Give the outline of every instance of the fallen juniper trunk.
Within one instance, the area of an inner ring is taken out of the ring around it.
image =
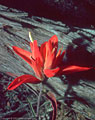
[[[95,65],[95,40],[94,42],[95,32],[93,26],[92,26],[88,28],[82,28],[71,26],[66,25],[59,21],[55,21],[47,19],[34,16],[30,17],[28,17],[28,13],[27,13],[13,9],[2,6],[0,6],[0,72],[6,73],[7,72],[16,73],[14,74],[20,75],[28,73],[29,74],[33,74],[31,67],[27,64],[18,56],[12,51],[11,46],[15,45],[21,47],[21,48],[29,50],[29,43],[28,32],[31,31],[33,38],[37,40],[39,44],[40,44],[49,39],[52,35],[56,34],[58,36],[59,42],[59,47],[62,47],[67,50],[65,57],[64,65],[65,64],[71,64],[94,67]],[[88,118],[93,119],[95,119],[95,89],[95,72],[93,71],[89,71],[87,72],[83,72],[67,76],[63,76],[63,78],[50,78],[45,85],[45,88],[55,93],[57,99],[63,102],[63,101],[75,110],[78,111],[84,115]],[[38,90],[38,86],[36,85],[30,85],[34,90]],[[6,86],[7,89],[7,87],[9,83],[10,82],[6,81],[8,82]]]

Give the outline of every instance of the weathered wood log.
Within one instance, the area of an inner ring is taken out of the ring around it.
[[[60,20],[66,23],[74,25],[87,26],[87,22],[90,25],[89,23],[91,23],[95,25],[94,14],[95,8],[95,4],[94,0],[80,0],[82,1],[78,0],[77,1],[73,0],[43,0],[36,0],[34,1],[28,0],[28,3],[27,0],[0,0],[0,4],[7,6],[11,8],[15,8],[23,11],[27,11],[29,14],[29,16],[33,15],[43,17],[43,16],[48,18],[51,19],[56,19],[57,21]],[[84,24],[82,24],[83,22],[84,20]]]
[[[7,9],[7,7],[1,6],[0,7],[0,72],[6,73],[7,72],[16,73],[14,74],[20,75],[28,73],[29,74],[33,74],[31,67],[12,51],[11,46],[15,45],[25,49],[30,50],[29,43],[28,32],[31,31],[33,38],[33,39],[37,39],[39,44],[40,44],[49,39],[52,35],[56,34],[58,36],[59,42],[59,47],[62,47],[67,50],[64,60],[64,64],[74,64],[78,65],[94,67],[95,65],[95,39],[94,41],[95,35],[95,31],[93,27],[92,26],[88,28],[82,28],[71,26],[66,25],[59,21],[55,21],[47,19],[34,16],[30,18],[26,12],[19,11],[14,9]],[[83,72],[67,76],[62,76],[66,78],[50,78],[45,85],[45,88],[54,92],[57,98],[62,102],[64,101],[64,102],[70,106],[75,110],[80,112],[87,117],[91,119],[95,119],[95,108],[94,110],[95,104],[95,72],[92,70],[93,71]],[[34,90],[38,89],[35,85],[31,85]],[[63,98],[67,99],[69,100],[63,100],[65,99]]]

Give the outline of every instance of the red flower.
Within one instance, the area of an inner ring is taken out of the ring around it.
[[[18,55],[28,63],[33,69],[35,73],[36,77],[35,77],[31,75],[23,75],[19,77],[18,77],[15,79],[14,80],[8,87],[9,90],[13,90],[14,89],[23,83],[38,83],[42,82],[45,78],[45,76],[48,77],[59,76],[63,74],[71,74],[71,73],[83,71],[91,69],[92,68],[87,67],[83,67],[77,66],[74,65],[65,67],[63,63],[63,59],[65,52],[64,50],[62,53],[62,47],[57,53],[58,45],[58,39],[56,35],[55,35],[53,36],[49,39],[49,40],[45,42],[40,46],[38,46],[37,41],[38,40],[35,40],[31,42],[30,43],[31,50],[32,52],[27,51],[15,46],[12,47],[15,53]],[[31,39],[31,36],[30,37]]]

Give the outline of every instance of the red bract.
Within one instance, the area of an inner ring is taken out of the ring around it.
[[[72,65],[74,66],[69,66],[65,67],[63,63],[63,59],[65,52],[64,50],[62,53],[62,47],[57,53],[58,45],[58,39],[56,35],[55,35],[53,36],[49,39],[49,40],[45,42],[40,46],[38,46],[37,41],[38,40],[35,40],[31,42],[30,43],[31,50],[32,52],[27,51],[20,48],[16,46],[14,46],[12,47],[15,53],[18,55],[28,63],[33,69],[35,73],[36,77],[35,77],[31,75],[17,77],[9,86],[8,89],[11,90],[15,89],[17,87],[23,83],[29,83],[27,82],[33,83],[37,83],[41,82],[46,78],[44,77],[48,77],[59,76],[65,74],[69,74],[73,73],[87,70],[92,69],[88,67],[83,67]],[[20,82],[19,80],[20,78]]]
[[[23,75],[14,79],[14,80],[8,87],[9,90],[12,90],[16,88],[23,83],[29,83],[36,84],[42,82],[40,80],[35,77],[31,75],[25,74],[27,75]]]

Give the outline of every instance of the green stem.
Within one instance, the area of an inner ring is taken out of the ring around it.
[[[41,97],[42,96],[43,84],[41,82],[40,87],[40,92],[38,97],[37,106],[37,118],[39,118],[39,110]]]

